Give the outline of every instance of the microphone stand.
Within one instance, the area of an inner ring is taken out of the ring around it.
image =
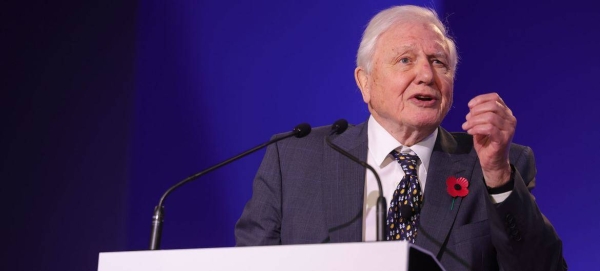
[[[167,196],[176,189],[189,182],[198,178],[203,175],[248,155],[269,145],[290,137],[295,136],[299,138],[303,137],[309,134],[311,130],[310,124],[303,123],[295,127],[291,133],[271,140],[257,146],[240,154],[215,165],[207,169],[188,177],[171,187],[163,194],[154,210],[154,213],[152,219],[152,226],[149,250],[156,250],[160,249],[160,244],[162,232],[162,226],[164,219],[164,208],[163,203]]]
[[[383,194],[382,184],[379,176],[372,166],[360,160],[356,157],[344,150],[338,146],[331,142],[330,136],[334,134],[341,134],[347,129],[348,125],[347,120],[341,119],[332,124],[332,130],[329,136],[326,137],[326,143],[335,150],[348,158],[371,171],[375,177],[377,181],[379,192],[379,194],[376,205],[376,233],[377,241],[385,241],[385,228],[387,217],[386,219],[387,202]]]

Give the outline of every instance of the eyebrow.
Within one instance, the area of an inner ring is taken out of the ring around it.
[[[435,57],[442,58],[446,58],[448,57],[446,53],[442,51],[438,51],[432,55]]]
[[[406,45],[402,45],[394,48],[395,54],[397,56],[398,56],[407,52],[410,51],[414,50],[416,46],[413,44],[408,44]],[[432,55],[430,56],[447,58],[449,56],[442,50],[438,50]]]

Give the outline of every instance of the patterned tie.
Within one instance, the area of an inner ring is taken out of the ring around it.
[[[388,212],[387,225],[388,233],[387,240],[406,240],[414,244],[417,234],[417,230],[423,198],[417,175],[417,166],[419,159],[417,155],[411,151],[408,153],[399,153],[394,150],[391,153],[401,166],[405,174],[394,192]]]

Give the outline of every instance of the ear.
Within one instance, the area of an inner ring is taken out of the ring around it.
[[[361,91],[363,99],[364,102],[368,104],[370,101],[370,77],[368,73],[361,67],[360,66],[355,69],[354,75],[355,79],[357,85]]]

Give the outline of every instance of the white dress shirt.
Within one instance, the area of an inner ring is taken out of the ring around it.
[[[425,194],[425,187],[430,160],[434,145],[437,138],[438,129],[421,141],[410,147],[404,146],[399,142],[390,134],[375,120],[371,115],[368,121],[368,148],[367,163],[373,167],[379,175],[382,183],[383,193],[388,205],[396,188],[400,181],[404,177],[404,173],[399,164],[389,152],[396,150],[401,153],[411,150],[418,155],[420,161],[417,167],[417,171],[422,193]],[[379,194],[377,182],[375,177],[368,169],[366,173],[364,194],[363,217],[363,241],[376,241],[376,202]],[[492,195],[492,202],[501,202],[509,196],[511,192],[508,192],[496,195]]]

